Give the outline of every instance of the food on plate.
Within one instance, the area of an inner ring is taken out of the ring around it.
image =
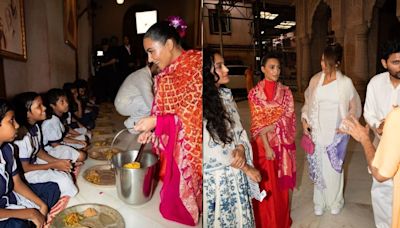
[[[100,182],[100,177],[99,173],[95,170],[91,170],[88,172],[87,173],[85,177],[86,179],[87,180],[92,183],[97,184],[101,183]]]
[[[79,225],[79,222],[84,218],[81,214],[76,212],[74,212],[67,214],[64,218],[64,220],[63,220],[66,226],[71,227]]]
[[[90,217],[96,216],[98,213],[96,209],[92,208],[87,208],[87,209],[83,211],[83,216],[87,218]]]
[[[105,152],[105,156],[107,160],[110,160],[114,154],[120,153],[119,152],[119,150],[115,149],[109,149]]]
[[[108,142],[106,141],[98,141],[94,143],[94,146],[107,146],[108,144]]]

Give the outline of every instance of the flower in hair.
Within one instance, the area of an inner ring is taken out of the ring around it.
[[[175,28],[179,34],[179,35],[182,39],[186,34],[187,25],[186,23],[181,17],[177,16],[169,16],[167,19],[167,20],[169,23],[169,25]]]

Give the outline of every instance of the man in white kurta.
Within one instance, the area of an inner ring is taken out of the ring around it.
[[[375,137],[373,143],[376,148],[379,143],[380,137],[386,116],[396,107],[400,104],[400,79],[391,76],[389,72],[384,72],[373,77],[368,85],[364,109],[364,118],[374,132]],[[371,191],[372,204],[375,222],[377,228],[386,228],[390,227],[392,218],[393,180],[391,179],[384,182],[378,182],[373,176],[373,181]]]

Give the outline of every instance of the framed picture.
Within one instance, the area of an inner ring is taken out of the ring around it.
[[[1,0],[0,3],[0,55],[8,58],[12,58],[18,60],[26,61],[27,58],[26,53],[26,37],[25,32],[24,9],[24,0]]]
[[[64,0],[64,39],[65,43],[75,49],[77,48],[77,7],[76,0]]]

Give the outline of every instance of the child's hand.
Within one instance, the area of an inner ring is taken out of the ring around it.
[[[260,182],[262,178],[260,172],[258,170],[251,166],[247,165],[242,169],[249,178],[255,182]]]
[[[45,216],[38,211],[39,210],[33,209],[28,209],[30,210],[29,213],[30,211],[30,216],[29,216],[31,221],[35,224],[35,226],[40,228],[43,227],[43,226],[45,222]]]
[[[48,213],[48,206],[44,203],[41,204],[43,205],[39,205],[40,209],[39,208],[40,213],[46,217]]]
[[[68,172],[71,172],[72,168],[72,165],[70,160],[58,159],[60,160],[58,160],[54,162],[53,163],[53,168],[57,170]]]

